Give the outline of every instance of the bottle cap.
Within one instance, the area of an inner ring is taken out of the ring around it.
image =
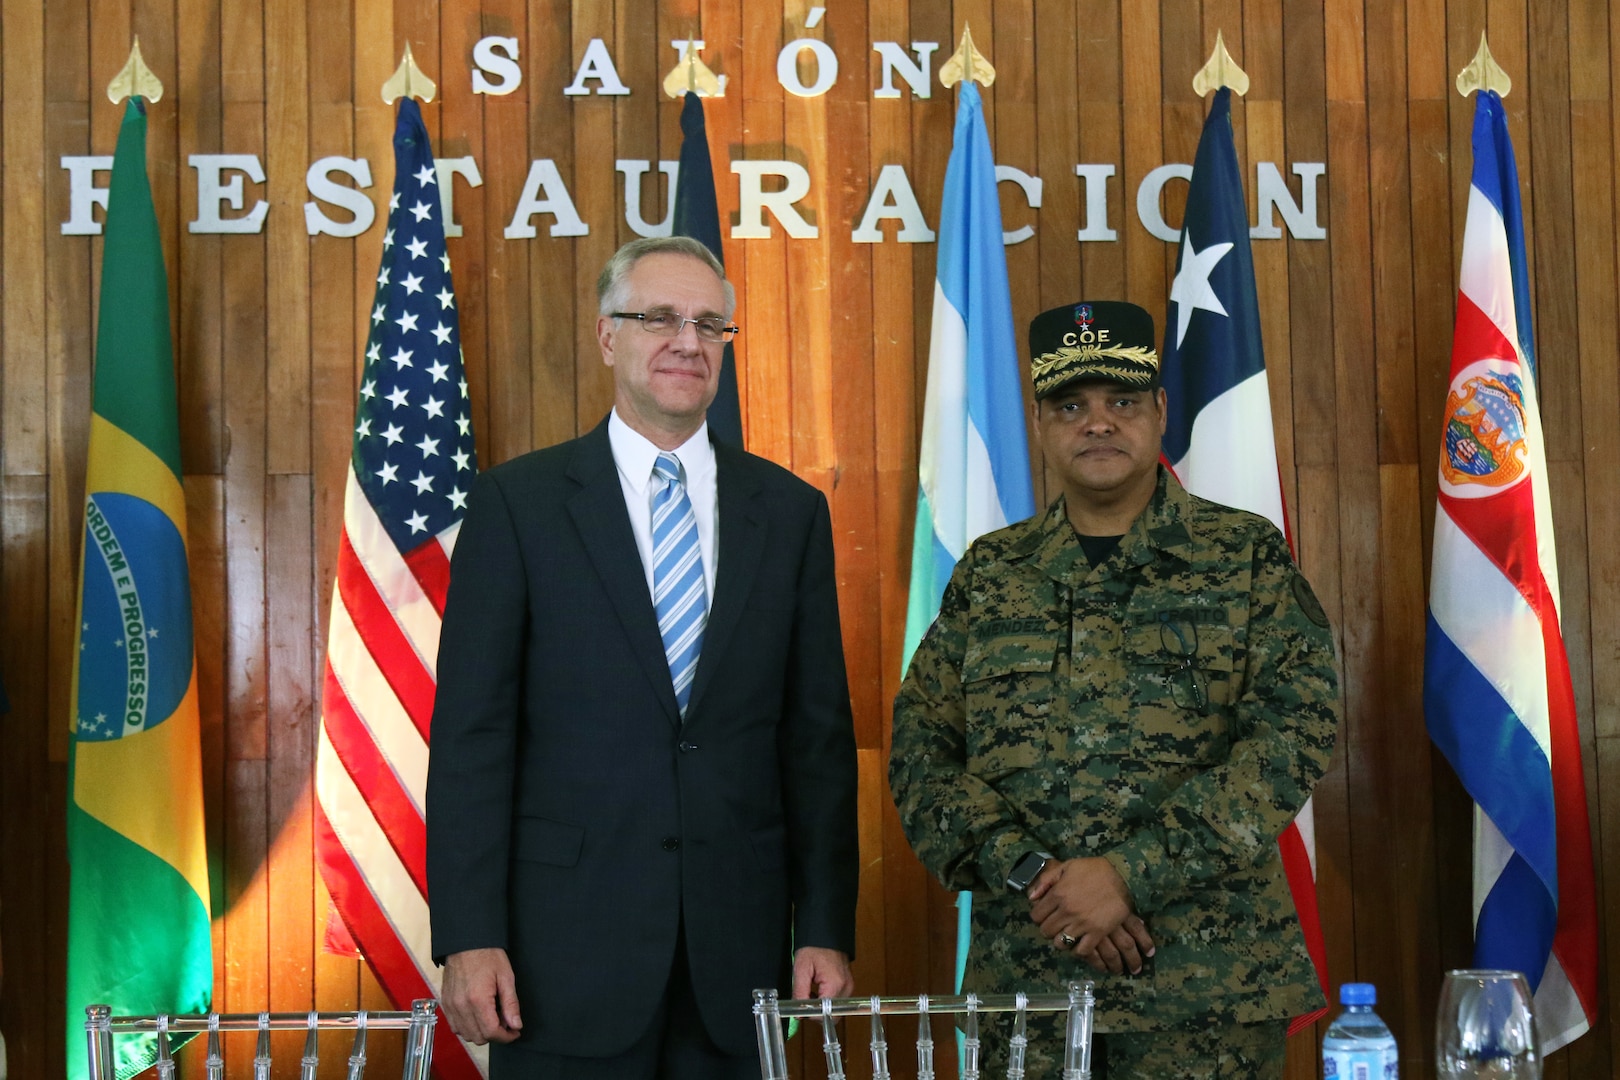
[[[1345,983],[1340,986],[1340,1004],[1346,1006],[1370,1006],[1375,1005],[1377,1000],[1375,985],[1368,983]]]

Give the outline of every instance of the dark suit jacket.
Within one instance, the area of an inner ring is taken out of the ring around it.
[[[621,1052],[645,1031],[664,991],[683,921],[694,983],[710,1036],[730,1054],[752,1054],[751,990],[785,985],[790,943],[852,951],[858,868],[855,810],[856,764],[836,597],[828,506],[818,491],[766,460],[717,444],[718,574],[687,716],[682,723],[604,423],[580,439],[520,457],[478,477],[455,549],[440,646],[427,795],[427,865],[434,955],[490,946],[506,948],[514,965],[525,1043],[549,1053],[600,1057]]]

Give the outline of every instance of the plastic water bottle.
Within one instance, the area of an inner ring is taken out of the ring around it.
[[[1376,999],[1375,986],[1367,983],[1346,983],[1340,987],[1340,1003],[1344,1008],[1329,1028],[1323,1043],[1323,1080],[1398,1080],[1398,1056],[1395,1040],[1389,1029],[1373,1010]]]

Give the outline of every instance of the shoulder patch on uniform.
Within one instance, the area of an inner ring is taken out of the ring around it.
[[[1296,570],[1293,576],[1292,588],[1296,599],[1307,618],[1320,627],[1328,629],[1329,621],[1324,610],[1305,576]]]

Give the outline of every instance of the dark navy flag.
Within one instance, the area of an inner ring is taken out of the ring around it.
[[[675,234],[700,240],[724,265],[716,191],[701,98],[690,90],[686,93],[681,119],[683,141],[676,184],[673,230]],[[713,438],[739,448],[744,445],[739,398],[732,344],[727,343],[724,348],[718,393],[706,414]]]
[[[1175,279],[1165,322],[1162,372],[1169,405],[1163,455],[1189,490],[1215,501],[1259,513],[1287,532],[1278,478],[1246,208],[1230,122],[1230,89],[1220,88],[1201,135],[1189,191]]]
[[[1196,495],[1265,516],[1287,535],[1286,518],[1280,485],[1245,202],[1230,120],[1230,89],[1220,88],[1202,131],[1191,180],[1175,280],[1165,322],[1161,372],[1168,403],[1163,455],[1186,488]],[[1279,849],[1308,946],[1324,991],[1327,986],[1326,957],[1315,894],[1313,810],[1309,802],[1279,839]],[[1315,1020],[1315,1015],[1294,1018],[1290,1033]]]

